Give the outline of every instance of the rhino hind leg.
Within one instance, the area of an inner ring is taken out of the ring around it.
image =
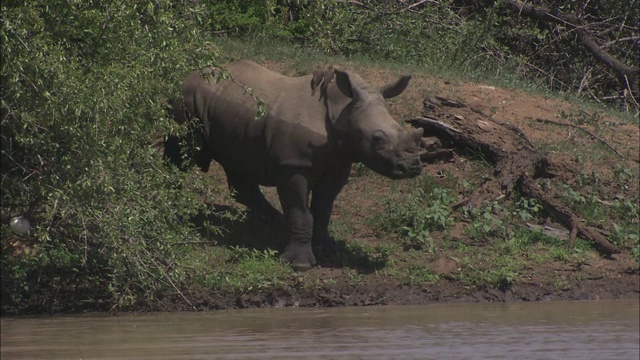
[[[236,201],[244,205],[252,212],[272,222],[281,223],[284,221],[283,215],[268,202],[257,184],[251,183],[242,180],[235,176],[225,169],[227,176],[229,186],[234,192],[234,197]]]
[[[165,136],[163,144],[164,148],[163,157],[182,171],[187,171],[191,168],[190,164],[194,164],[200,168],[202,172],[208,172],[212,159],[211,152],[206,142],[201,142],[201,148],[195,151],[189,152],[188,148],[183,145],[193,140],[193,135],[189,134],[185,136],[178,136],[173,134],[169,134]],[[186,161],[189,156],[192,162]]]
[[[193,160],[195,164],[199,167],[202,172],[208,172],[212,159],[211,152],[206,142],[202,142],[201,148],[193,155]]]

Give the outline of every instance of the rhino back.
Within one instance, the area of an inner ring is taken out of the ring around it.
[[[226,65],[227,69],[237,81],[252,89],[254,94],[264,100],[270,115],[278,120],[293,124],[297,124],[319,134],[327,135],[325,120],[326,109],[318,94],[312,95],[310,84],[312,76],[290,77],[279,74],[247,60],[242,60]]]
[[[284,166],[299,166],[312,168],[316,171],[322,171],[317,167],[326,167],[326,163],[331,160],[331,147],[327,142],[327,136],[324,107],[318,96],[312,97],[309,85],[311,77],[291,78],[270,71],[250,62],[243,61],[227,65],[226,69],[231,73],[234,79],[251,89],[253,94],[264,100],[267,110],[267,116],[261,119],[256,119],[258,105],[254,98],[242,87],[230,80],[225,80],[218,83],[211,83],[204,79],[196,72],[185,81],[182,89],[186,107],[203,122],[204,129],[215,160],[219,162],[228,170],[239,176],[252,179],[263,185],[275,185],[279,167]]]

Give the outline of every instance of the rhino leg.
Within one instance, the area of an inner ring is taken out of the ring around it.
[[[182,159],[181,148],[180,144],[181,140],[178,136],[171,134],[167,135],[169,136],[165,136],[163,144],[164,148],[163,157],[169,161],[172,164],[182,170],[186,170],[183,163]]]
[[[311,241],[313,230],[313,217],[309,208],[308,200],[309,196],[309,190],[307,178],[303,174],[292,172],[288,174],[283,174],[283,178],[278,185],[278,193],[284,213],[286,223],[290,233],[290,241],[281,257],[291,263],[293,268],[298,271],[305,271],[311,268],[316,262],[311,245]]]
[[[236,201],[246,206],[251,211],[273,222],[283,222],[283,215],[270,204],[265,198],[258,184],[252,183],[242,180],[225,169],[229,187],[234,190],[234,197]]]
[[[328,227],[335,199],[347,182],[351,167],[350,165],[337,172],[336,170],[335,176],[331,179],[322,179],[312,192],[312,198],[311,209],[314,221],[313,236],[313,249],[315,254],[319,256],[321,254],[330,253],[336,250],[336,244],[334,239],[328,235]]]
[[[193,157],[194,163],[199,167],[202,172],[208,172],[212,158],[211,152],[208,145],[205,141],[201,141],[201,149],[196,152]]]

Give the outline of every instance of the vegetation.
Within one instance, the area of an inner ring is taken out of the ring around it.
[[[210,193],[209,184],[189,178],[165,164],[151,144],[159,134],[180,130],[166,118],[166,99],[176,95],[176,85],[188,70],[197,66],[214,65],[217,55],[213,46],[200,30],[208,29],[206,10],[199,6],[177,7],[170,2],[142,1],[132,5],[126,1],[69,2],[65,1],[36,1],[25,4],[2,2],[2,69],[1,76],[2,98],[2,307],[3,311],[57,311],[78,310],[84,307],[130,309],[137,305],[152,302],[167,291],[175,292],[185,281],[185,270],[177,261],[190,247],[184,243],[201,237],[190,219],[195,216],[214,216],[198,198],[198,193]],[[12,235],[7,225],[10,216],[25,215],[35,227],[24,237]],[[208,231],[216,233],[222,230],[209,226]]]
[[[430,235],[430,231],[445,230],[453,223],[448,205],[454,202],[447,189],[436,187],[432,177],[422,177],[418,188],[412,194],[406,194],[400,198],[390,197],[384,199],[384,211],[374,221],[381,230],[394,233],[405,241],[404,247],[409,249],[435,251],[435,240]]]
[[[623,2],[546,0],[533,3],[515,0],[471,1],[466,0],[422,1],[377,0],[343,1],[268,0],[256,1],[224,0],[212,5],[210,11],[214,32],[245,36],[274,38],[291,44],[349,57],[361,56],[412,64],[435,71],[459,73],[505,83],[525,78],[561,92],[571,93],[637,114],[639,109],[639,69],[636,61],[640,55],[637,31],[640,21],[637,0]]]
[[[510,83],[530,79],[560,91],[573,92],[628,112],[638,112],[637,94],[618,80],[617,74],[576,44],[560,24],[519,17],[507,1],[456,1],[424,2],[378,1],[228,0],[209,2],[187,1],[37,1],[3,2],[0,34],[2,62],[0,74],[1,178],[1,314],[96,310],[164,309],[167,302],[181,303],[182,308],[194,308],[192,295],[204,290],[238,295],[280,289],[297,276],[277,258],[277,251],[224,241],[228,228],[244,216],[234,207],[219,209],[205,201],[225,193],[221,183],[170,166],[153,145],[165,134],[183,134],[189,129],[168,119],[168,99],[176,98],[179,81],[192,69],[215,65],[246,51],[275,60],[290,59],[292,72],[307,72],[318,63],[307,62],[310,53],[322,62],[337,62],[335,55],[386,63],[391,68],[407,67]],[[594,256],[586,243],[580,241],[570,250],[564,243],[521,226],[522,221],[539,217],[539,204],[524,198],[506,204],[495,202],[475,210],[453,209],[455,185],[442,186],[426,175],[411,190],[401,189],[380,201],[387,212],[371,216],[372,226],[398,242],[372,245],[349,237],[353,222],[346,216],[332,226],[340,249],[328,262],[355,269],[349,275],[354,283],[363,281],[363,274],[376,273],[398,279],[404,284],[419,284],[444,278],[505,289],[517,285],[527,265],[555,260],[579,264]],[[639,26],[635,0],[618,7],[606,2],[548,4],[594,24],[588,31],[607,25],[615,29],[599,36],[600,44],[624,63],[629,64],[639,55],[626,33]],[[589,222],[615,222],[614,240],[638,258],[638,199],[621,198],[605,209],[567,185],[562,201],[579,204]],[[411,259],[430,259],[445,254],[455,261],[461,272],[444,276]],[[456,220],[469,221],[469,238],[491,246],[469,250],[474,244],[452,241],[450,231]],[[633,189],[638,180],[638,170],[620,165],[615,171],[618,187]],[[11,218],[22,214],[34,227],[25,235],[14,234],[8,225]],[[578,124],[599,123],[598,116],[565,115]],[[577,177],[584,185],[598,189],[597,172]],[[372,174],[360,166],[355,175],[366,179]],[[574,154],[577,161],[587,154]]]

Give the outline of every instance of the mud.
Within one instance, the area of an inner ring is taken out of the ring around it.
[[[466,302],[478,303],[491,302],[519,302],[540,301],[637,299],[639,295],[637,269],[628,269],[629,273],[620,273],[615,279],[600,275],[588,275],[583,279],[573,279],[573,283],[559,289],[554,277],[539,276],[506,289],[499,289],[488,286],[472,287],[462,286],[459,281],[445,279],[432,284],[424,284],[420,286],[401,285],[390,279],[372,279],[360,284],[352,284],[340,281],[342,274],[334,273],[330,277],[338,283],[311,289],[290,289],[271,292],[236,295],[213,295],[209,293],[190,294],[189,297],[198,310],[214,310],[274,307],[329,307],[391,305],[421,305],[433,303]],[[315,269],[310,272],[324,272],[321,270]]]

